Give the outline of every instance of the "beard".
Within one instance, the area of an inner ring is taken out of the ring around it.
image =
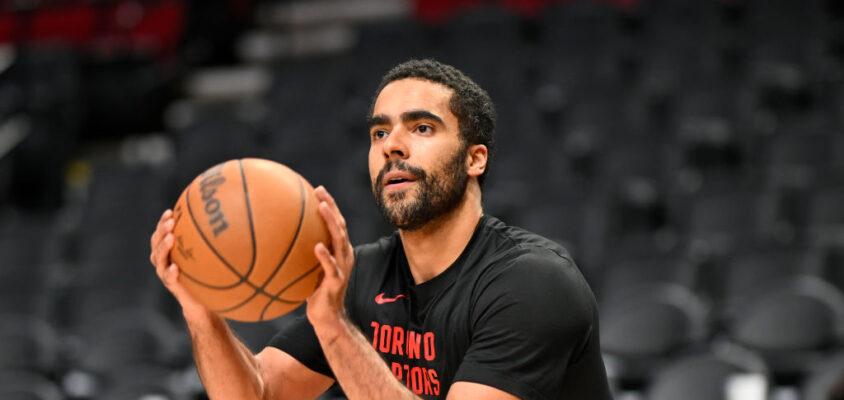
[[[396,226],[400,229],[407,231],[417,230],[435,219],[452,211],[457,208],[464,196],[468,182],[467,168],[465,159],[468,144],[463,144],[460,149],[441,165],[439,169],[429,174],[422,169],[408,164],[402,160],[391,160],[387,162],[379,173],[373,185],[373,190],[376,206],[386,222]],[[383,175],[394,169],[411,173],[417,178],[415,196],[412,190],[408,189],[396,192],[384,193]]]

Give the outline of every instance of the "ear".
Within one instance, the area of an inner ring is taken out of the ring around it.
[[[477,177],[483,174],[486,168],[488,157],[488,150],[486,146],[482,144],[477,144],[469,146],[468,151],[467,164],[468,162],[467,172],[470,177]]]

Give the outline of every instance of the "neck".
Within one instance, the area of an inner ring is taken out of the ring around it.
[[[454,210],[431,221],[422,227],[413,231],[399,230],[404,251],[408,260],[410,270],[416,284],[420,284],[433,278],[445,271],[462,253],[472,236],[482,215],[481,196],[480,189],[475,185],[471,185],[460,203]]]

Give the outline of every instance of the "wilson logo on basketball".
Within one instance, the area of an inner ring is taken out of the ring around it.
[[[178,235],[176,241],[176,248],[183,258],[190,260],[194,260],[193,253],[193,248],[186,248],[183,239],[183,235]]]
[[[222,210],[220,200],[213,196],[217,193],[217,188],[227,180],[221,174],[223,163],[207,171],[200,182],[200,186],[201,198],[204,204],[204,210],[209,218],[209,224],[213,229],[214,236],[217,236],[228,228],[228,223]]]
[[[176,242],[170,252],[171,259],[180,267],[179,282],[205,307],[227,319],[248,322],[271,320],[296,309],[313,293],[321,278],[322,269],[313,249],[318,242],[330,243],[330,234],[318,210],[319,201],[312,186],[299,174],[285,165],[265,159],[247,158],[226,161],[197,176],[182,192],[173,211],[182,218],[172,229]]]

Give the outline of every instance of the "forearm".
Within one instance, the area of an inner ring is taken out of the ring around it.
[[[324,273],[322,281],[307,301],[307,316],[313,327],[325,356],[335,376],[348,398],[355,400],[380,400],[419,399],[395,378],[389,368],[356,327],[348,321],[344,306],[348,282],[354,263],[354,250],[348,239],[345,220],[340,213],[334,200],[321,185],[313,191],[320,201],[318,208],[331,236],[331,251],[325,243],[319,243],[313,248]]]
[[[419,399],[398,380],[393,375],[383,360],[371,346],[360,331],[343,317],[336,325],[330,328],[322,328],[317,330],[317,334],[326,357],[337,379],[348,398],[354,400],[361,399],[372,400],[385,399],[389,400],[402,399]]]
[[[253,354],[232,332],[223,318],[211,312],[206,312],[186,318],[191,337],[195,362],[201,379],[210,399],[263,399],[264,393],[264,387],[259,364]]]

